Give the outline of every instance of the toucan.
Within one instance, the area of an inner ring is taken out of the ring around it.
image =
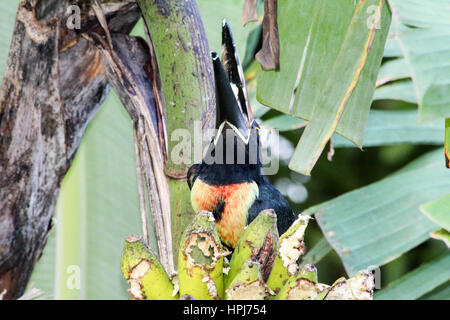
[[[206,210],[213,213],[216,229],[223,243],[231,249],[235,247],[246,226],[264,209],[273,209],[277,216],[277,225],[279,234],[284,233],[295,219],[295,215],[287,202],[280,193],[268,180],[262,172],[262,166],[260,156],[260,127],[253,117],[247,93],[242,69],[229,25],[226,20],[222,22],[222,60],[215,51],[211,53],[214,72],[216,99],[216,134],[210,143],[201,163],[192,165],[188,170],[187,181],[191,191],[191,203],[195,212]]]

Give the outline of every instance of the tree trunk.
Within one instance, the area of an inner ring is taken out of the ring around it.
[[[81,32],[93,31],[99,29],[96,17],[92,13],[90,1],[77,1],[82,10],[80,30],[67,29],[65,13],[70,1],[52,0],[31,1],[25,0],[19,6],[16,23],[11,45],[7,68],[0,92],[0,293],[5,292],[4,298],[14,299],[22,294],[35,264],[40,257],[52,224],[52,217],[61,181],[70,165],[88,123],[93,117],[109,91],[100,54],[96,49],[80,36]],[[134,0],[109,2],[105,7],[105,12],[111,31],[129,33],[140,16],[140,12]]]

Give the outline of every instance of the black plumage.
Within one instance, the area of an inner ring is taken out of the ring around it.
[[[210,144],[202,163],[193,165],[188,172],[188,183],[191,190],[191,199],[193,203],[193,207],[199,210],[210,210],[220,227],[219,235],[227,236],[229,228],[241,227],[243,232],[244,225],[240,225],[243,217],[246,225],[255,219],[260,212],[265,209],[273,209],[277,215],[277,226],[280,234],[284,233],[295,220],[295,216],[288,203],[281,194],[269,181],[263,174],[260,158],[260,129],[258,124],[253,118],[249,103],[242,70],[228,24],[224,20],[222,32],[222,56],[223,64],[216,53],[212,54],[214,69],[216,92],[216,135]],[[228,245],[232,240],[222,238]],[[230,201],[240,201],[243,203],[230,203]],[[237,240],[233,234],[233,243]]]

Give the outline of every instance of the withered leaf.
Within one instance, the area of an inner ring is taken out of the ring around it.
[[[278,29],[277,16],[277,0],[265,0],[264,6],[263,33],[263,38],[262,49],[256,54],[256,58],[260,63],[264,70],[279,70],[280,66],[279,60],[280,52],[280,46]]]
[[[258,15],[256,10],[257,4],[257,0],[245,0],[244,3],[242,15],[242,24],[244,27],[247,23],[258,20]]]

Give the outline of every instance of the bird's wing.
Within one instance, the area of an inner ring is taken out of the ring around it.
[[[277,215],[277,224],[278,230],[280,235],[284,233],[292,224],[295,220],[295,216],[289,204],[277,189],[268,181],[266,177],[263,177],[258,183],[259,191],[259,195],[250,208],[248,214],[248,219],[247,223],[250,223],[262,210],[269,209],[273,209]]]

